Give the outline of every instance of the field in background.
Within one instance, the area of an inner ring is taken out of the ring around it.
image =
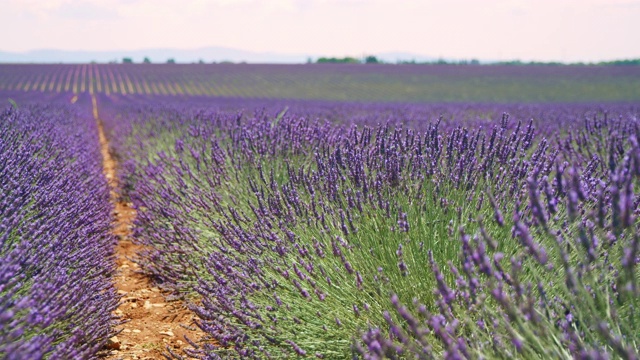
[[[270,65],[236,64],[104,64],[8,65],[0,65],[0,90],[15,91],[94,93],[129,95],[133,94],[148,95],[209,96],[232,98],[283,99],[311,99],[400,102],[599,102],[631,102],[640,100],[640,67],[538,66],[466,66],[444,65],[376,65],[344,64]]]

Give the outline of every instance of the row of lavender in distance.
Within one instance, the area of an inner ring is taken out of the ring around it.
[[[392,65],[366,66],[350,64],[190,64],[0,64],[0,91],[16,91],[50,93],[87,93],[119,96],[168,95],[183,97],[202,96],[229,98],[300,99],[325,99],[345,101],[420,102],[455,101],[480,102],[549,102],[640,101],[640,71],[638,67],[595,66],[461,66],[439,65]]]
[[[110,217],[112,209],[109,200],[109,190],[102,171],[96,124],[88,111],[90,104],[84,98],[84,106],[54,105],[28,105],[14,101],[12,106],[3,106],[0,119],[0,359],[84,359],[93,357],[113,333],[117,321],[111,313],[117,307],[118,297],[109,279],[115,271],[113,255],[115,240],[110,233]]]
[[[216,341],[194,346],[189,355],[213,360],[225,356],[253,358],[311,356],[322,358],[427,358],[528,357],[637,358],[638,289],[637,219],[640,158],[637,106],[555,105],[411,105],[291,103],[287,111],[281,103],[221,101],[169,107],[141,99],[113,105],[123,117],[107,123],[121,157],[130,159],[121,178],[138,209],[137,238],[150,249],[139,261],[163,285],[185,295],[200,318],[200,327]]]

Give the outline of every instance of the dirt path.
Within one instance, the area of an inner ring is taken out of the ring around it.
[[[136,213],[129,203],[124,202],[119,196],[117,190],[119,185],[116,176],[117,164],[110,154],[108,141],[104,133],[103,124],[99,117],[96,97],[92,95],[93,115],[98,125],[104,172],[111,189],[111,200],[115,203],[114,220],[114,233],[119,239],[116,250],[118,273],[114,280],[114,284],[123,298],[115,314],[128,321],[118,329],[120,333],[109,341],[108,348],[100,354],[103,359],[163,359],[168,346],[177,354],[182,354],[182,348],[191,346],[185,340],[184,335],[195,341],[204,335],[199,331],[189,330],[181,325],[195,329],[194,321],[195,315],[187,309],[182,301],[166,302],[164,293],[152,284],[151,279],[141,273],[137,264],[131,260],[142,247],[131,242],[132,228]]]

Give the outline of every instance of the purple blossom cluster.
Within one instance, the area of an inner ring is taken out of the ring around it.
[[[110,216],[112,209],[109,200],[109,190],[102,172],[96,125],[88,113],[63,105],[25,105],[18,102],[19,108],[7,107],[0,114],[0,359],[85,359],[93,357],[112,334],[118,321],[112,314],[118,303],[118,296],[109,279],[115,270],[113,251],[116,239],[110,234]]]
[[[501,246],[482,225],[474,235],[460,227],[461,253],[459,259],[438,265],[431,254],[431,265],[439,285],[434,290],[436,308],[416,300],[408,307],[392,295],[391,300],[396,318],[389,317],[386,326],[371,327],[353,347],[365,359],[396,358],[437,358],[458,359],[514,356],[526,358],[635,359],[639,357],[637,344],[638,274],[639,208],[640,198],[637,193],[640,177],[640,148],[637,143],[640,130],[636,118],[610,120],[600,119],[586,122],[586,127],[565,133],[550,158],[555,168],[534,165],[522,187],[520,196],[516,196],[511,227],[512,239],[520,243],[521,250],[510,256],[501,251]],[[502,199],[491,197],[495,222],[504,227],[505,223],[497,203]],[[444,282],[445,271],[455,276],[455,282]]]
[[[199,325],[212,340],[196,345],[188,354],[201,359],[289,357],[348,358],[472,358],[515,357],[637,358],[638,325],[638,191],[640,168],[638,109],[630,106],[560,105],[410,105],[294,103],[286,110],[273,102],[254,110],[256,102],[219,101],[208,106],[164,107],[139,99],[138,103],[111,105],[125,111],[128,122],[113,120],[108,126],[119,140],[117,150],[128,163],[122,178],[138,211],[136,236],[148,249],[139,262],[163,285],[184,294],[200,319]]]

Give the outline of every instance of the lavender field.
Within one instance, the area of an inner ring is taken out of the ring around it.
[[[66,64],[50,65],[28,64],[0,64],[0,91],[59,93],[99,93],[121,95],[213,96],[223,98],[290,99],[396,102],[518,102],[525,103],[548,102],[587,102],[640,101],[640,68],[632,66],[497,66],[413,65],[311,64],[297,65],[255,64]]]
[[[4,103],[0,121],[0,358],[95,358],[124,320],[114,312],[123,296],[114,290],[116,238],[111,229],[113,206],[101,163],[99,132],[104,131],[112,157],[117,160],[117,194],[135,207],[132,241],[141,247],[134,261],[172,301],[183,301],[196,316],[201,338],[184,338],[184,349],[162,344],[158,351],[168,358],[478,359],[509,358],[540,359],[637,359],[640,352],[640,220],[640,71],[634,67],[548,67],[308,65],[0,65],[0,98]]]

